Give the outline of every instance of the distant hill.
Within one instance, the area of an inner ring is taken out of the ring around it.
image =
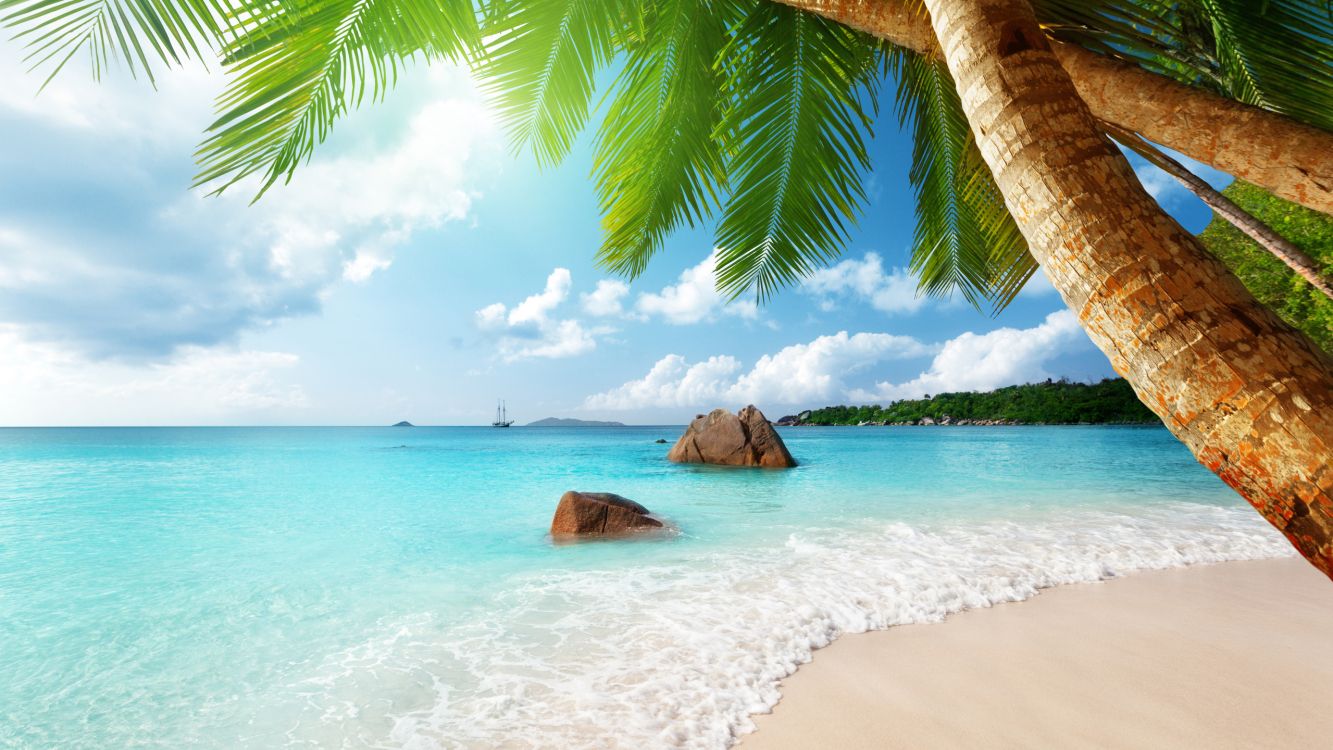
[[[414,425],[407,421],[401,421],[396,423],[391,427],[413,427]]]
[[[566,418],[555,418],[545,418],[528,424],[529,427],[622,427],[627,426],[622,423],[613,421],[597,421]]]
[[[1158,418],[1138,401],[1127,381],[1117,378],[1090,384],[1057,381],[1004,387],[988,392],[965,392],[940,394],[922,399],[903,400],[884,405],[825,407],[778,420],[779,425],[983,424],[1159,424]]]

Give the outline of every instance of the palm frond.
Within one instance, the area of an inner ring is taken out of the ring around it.
[[[611,271],[633,277],[641,273],[669,233],[687,221],[691,226],[709,216],[717,201],[717,188],[725,182],[723,155],[714,134],[722,117],[722,76],[714,63],[727,42],[728,18],[722,5],[704,0],[659,0],[642,4],[627,42],[627,62],[617,81],[594,148],[594,167],[603,219],[603,242],[597,256],[599,264]]]
[[[975,142],[952,79],[945,64],[899,48],[889,55],[890,67],[897,79],[896,107],[901,124],[911,129],[913,140],[912,166],[909,175],[916,194],[916,225],[910,269],[917,275],[920,292],[934,296],[948,296],[957,291],[978,310],[988,301],[996,313],[1008,304],[1037,269]]]
[[[499,115],[509,129],[517,149],[531,148],[541,166],[560,162],[587,121],[598,72],[613,57],[617,35],[625,20],[621,0],[503,0],[503,7],[486,13],[487,56],[480,69],[483,85],[495,98]]]
[[[872,124],[865,102],[875,99],[877,45],[866,37],[818,16],[766,1],[755,3],[737,28],[723,60],[730,106],[718,131],[727,151],[731,190],[717,232],[719,289],[735,297],[753,290],[761,301],[839,255],[847,239],[847,226],[854,222],[865,199],[862,177],[870,167],[864,139]]]
[[[1128,61],[1193,86],[1207,88],[1225,96],[1276,111],[1315,126],[1333,130],[1333,18],[1328,1],[1317,0],[1033,0],[1036,15],[1055,37]]]
[[[80,51],[86,52],[95,78],[100,78],[112,63],[122,61],[135,76],[141,71],[153,82],[155,65],[175,65],[191,58],[205,63],[214,49],[222,44],[233,20],[249,4],[236,0],[0,0],[0,24],[15,30],[14,39],[27,45],[26,61],[33,70],[47,69],[47,83]]]
[[[1333,18],[1314,3],[1297,0],[1197,0],[1212,29],[1218,62],[1231,93],[1237,99],[1285,114],[1333,131]]]
[[[366,99],[378,100],[393,85],[402,66],[414,57],[458,59],[479,45],[478,29],[471,0],[285,0],[285,5],[268,6],[269,14],[252,18],[244,32],[224,50],[232,82],[216,103],[221,113],[198,152],[200,168],[195,184],[219,183],[218,192],[254,173],[264,172],[259,196],[280,178],[289,179],[297,167],[309,158],[316,144],[323,141],[337,118]]]

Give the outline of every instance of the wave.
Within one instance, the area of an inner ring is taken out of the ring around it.
[[[304,700],[318,712],[317,728],[346,740],[350,734],[374,746],[420,748],[726,748],[753,728],[752,715],[769,711],[779,699],[779,681],[840,635],[907,624],[936,622],[955,612],[1029,598],[1046,587],[1111,578],[1138,570],[1291,555],[1289,544],[1249,509],[1173,502],[1133,511],[1067,510],[1024,521],[919,524],[870,522],[855,527],[803,530],[768,548],[689,554],[670,564],[527,574],[513,580],[462,619],[435,613],[385,625],[384,634],[328,661],[326,674],[313,682]],[[378,711],[350,710],[387,690],[401,692],[395,704]],[[402,692],[404,682],[417,688],[414,698]]]

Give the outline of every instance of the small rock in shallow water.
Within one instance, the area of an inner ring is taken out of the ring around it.
[[[650,511],[638,503],[613,493],[567,491],[561,498],[552,521],[550,532],[553,536],[621,534],[640,530],[663,527],[662,522],[650,516]]]
[[[665,439],[660,438],[655,441],[656,444],[666,444],[668,441]]]

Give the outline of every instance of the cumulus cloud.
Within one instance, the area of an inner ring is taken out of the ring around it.
[[[599,280],[593,292],[581,294],[582,308],[586,314],[596,317],[616,317],[625,313],[622,301],[630,292],[628,285],[618,280]]]
[[[926,298],[918,295],[916,282],[905,268],[895,268],[886,273],[880,255],[868,251],[861,260],[848,259],[830,267],[818,269],[803,281],[800,291],[819,298],[821,309],[830,310],[836,306],[836,300],[841,297],[853,297],[866,302],[876,309],[891,314],[909,314],[917,311],[926,304]]]
[[[586,398],[582,408],[593,410],[702,407],[723,404],[734,407],[750,403],[781,405],[807,405],[837,401],[882,402],[949,391],[984,390],[1053,377],[1044,367],[1052,359],[1091,346],[1071,312],[1061,311],[1049,315],[1041,324],[1027,329],[1002,328],[985,334],[965,333],[941,344],[928,344],[911,337],[879,333],[834,333],[763,356],[747,371],[735,357],[717,356],[692,364],[679,354],[670,354],[658,361],[644,377]],[[917,377],[900,384],[879,381],[872,390],[854,387],[849,381],[856,374],[885,361],[932,357],[929,367]]]
[[[0,424],[189,424],[265,420],[279,413],[289,419],[311,406],[304,388],[290,378],[300,359],[291,353],[220,348],[182,347],[167,359],[144,364],[89,359],[66,348],[25,338],[17,326],[0,324],[0,393]]]
[[[892,359],[908,359],[930,355],[935,349],[913,338],[882,333],[858,333],[850,336],[846,331],[820,337],[808,343],[789,346],[774,354],[761,357],[749,371],[739,374],[742,364],[731,356],[716,356],[692,365],[680,355],[671,354],[658,361],[644,378],[628,382],[617,388],[588,397],[583,406],[588,409],[621,410],[655,407],[689,407],[723,403],[742,405],[748,403],[793,404],[839,397],[847,391],[846,377],[877,362]]]
[[[39,96],[33,96],[39,81],[20,72],[14,46],[0,49],[0,77],[18,84],[0,91],[0,140],[25,146],[6,150],[0,161],[0,268],[0,322],[19,325],[29,338],[59,343],[91,358],[166,359],[179,348],[234,342],[241,332],[314,311],[338,283],[363,283],[392,264],[394,252],[417,233],[466,218],[476,197],[475,162],[499,151],[494,121],[466,73],[458,69],[432,69],[405,83],[409,116],[386,122],[386,137],[326,147],[286,185],[279,183],[253,207],[254,182],[241,183],[217,198],[189,191],[193,150],[212,115],[211,100],[223,83],[221,75],[189,70],[164,73],[157,93],[140,81],[111,80],[96,84],[72,71],[60,76]]]
[[[595,349],[598,336],[610,333],[614,330],[607,327],[586,327],[575,318],[557,319],[551,315],[569,296],[572,280],[570,270],[556,267],[548,276],[543,290],[526,298],[511,309],[502,303],[493,303],[474,312],[476,325],[483,331],[499,333],[496,344],[500,356],[507,362],[530,358],[562,358],[580,355]]]
[[[666,286],[658,293],[642,293],[637,300],[635,307],[638,312],[646,316],[659,318],[674,325],[687,325],[715,319],[719,314],[754,319],[758,317],[758,307],[753,301],[737,301],[728,303],[716,289],[715,273],[717,252],[715,251],[700,263],[680,273],[677,284]]]
[[[609,391],[593,395],[586,399],[584,406],[589,409],[623,410],[655,406],[670,407],[685,407],[715,402],[734,382],[734,374],[741,369],[741,363],[730,355],[714,356],[705,361],[691,364],[681,355],[669,354],[658,361],[643,378],[631,381]]]
[[[1002,328],[983,334],[965,333],[945,343],[927,370],[915,378],[903,383],[878,382],[873,389],[856,390],[848,395],[855,401],[883,402],[945,392],[992,389],[1012,384],[1044,380],[1053,376],[1044,366],[1056,357],[1091,345],[1075,317],[1069,310],[1061,310],[1051,314],[1039,325],[1028,329]]]

